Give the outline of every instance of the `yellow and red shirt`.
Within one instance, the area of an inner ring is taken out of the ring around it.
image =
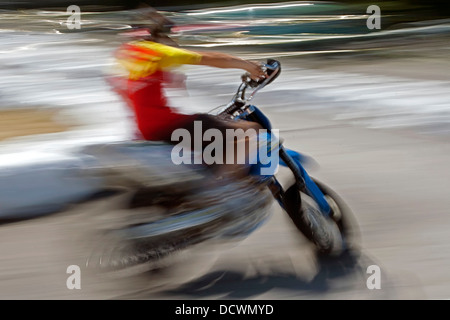
[[[116,56],[117,60],[127,72],[129,79],[134,80],[142,79],[150,76],[154,74],[158,71],[165,71],[172,67],[187,64],[199,64],[202,57],[201,54],[194,52],[149,41],[135,41],[124,45],[117,51]]]
[[[145,139],[150,140],[168,140],[172,131],[189,121],[193,121],[195,116],[181,114],[167,105],[167,101],[163,92],[164,75],[172,68],[180,65],[189,64],[199,64],[202,58],[201,54],[194,52],[149,41],[143,41],[141,40],[128,43],[121,46],[116,53],[116,58],[118,62],[122,67],[126,80],[123,85],[118,86],[116,81],[115,88],[125,98],[134,112],[137,125],[140,132]]]

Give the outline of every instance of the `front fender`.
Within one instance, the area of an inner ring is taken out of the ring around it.
[[[302,166],[310,166],[312,165],[317,166],[317,163],[312,157],[304,155],[296,151],[289,149],[285,149],[288,154],[295,160],[299,162]],[[280,165],[287,167],[287,164],[283,161],[280,158]]]

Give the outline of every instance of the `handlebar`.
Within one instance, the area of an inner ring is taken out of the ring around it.
[[[250,74],[246,73],[241,76],[242,82],[233,98],[228,105],[223,108],[219,113],[223,114],[225,113],[232,114],[239,109],[245,106],[249,101],[253,99],[257,92],[275,80],[279,75],[281,71],[281,65],[279,61],[272,59],[268,59],[266,63],[262,66],[264,70],[267,75],[265,78],[258,81],[251,79]],[[249,86],[254,89],[250,96],[246,98],[246,90]]]
[[[242,76],[243,81],[241,85],[244,87],[238,89],[238,95],[241,89],[241,100],[246,103],[253,99],[257,92],[275,80],[279,75],[281,71],[281,66],[279,61],[272,59],[268,59],[266,64],[262,65],[264,70],[267,75],[268,76],[263,79],[256,81],[250,78],[250,75],[246,74],[247,75]],[[248,87],[255,88],[248,98],[245,98],[245,91]]]
[[[251,79],[250,74],[246,73],[241,76],[242,81],[247,83],[251,88],[257,88],[258,86],[262,86],[260,89],[264,86],[272,82],[280,74],[281,68],[279,61],[272,59],[268,59],[266,64],[263,64],[262,67],[267,75],[267,77],[262,79],[258,81]]]
[[[258,81],[251,79],[249,74],[247,73],[242,76],[242,80],[247,82],[251,88],[256,88],[259,86],[264,86],[269,84],[277,78],[280,73],[281,69],[281,65],[280,65],[279,61],[272,59],[268,59],[266,64],[263,64],[263,70],[264,68],[267,75],[267,77]]]

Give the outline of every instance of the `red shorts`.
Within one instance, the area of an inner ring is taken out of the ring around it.
[[[157,72],[150,77],[142,80],[130,80],[114,78],[110,81],[115,89],[127,102],[134,112],[136,124],[142,137],[147,140],[157,140],[170,141],[171,134],[175,129],[186,126],[190,122],[194,121],[197,115],[190,115],[182,114],[167,105],[167,101],[163,92],[163,72]]]

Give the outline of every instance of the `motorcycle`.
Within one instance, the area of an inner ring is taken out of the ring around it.
[[[84,174],[101,177],[107,187],[124,190],[126,194],[119,210],[115,207],[116,216],[103,219],[101,225],[103,230],[101,240],[96,241],[96,245],[87,261],[87,266],[106,271],[120,270],[139,265],[155,265],[173,254],[195,246],[200,243],[245,238],[268,220],[274,199],[288,215],[296,227],[314,246],[320,255],[338,257],[356,248],[353,237],[356,225],[349,207],[331,188],[309,175],[303,165],[309,158],[285,147],[281,140],[272,133],[273,129],[269,120],[260,109],[251,103],[257,92],[272,82],[281,74],[281,63],[270,58],[264,66],[268,76],[260,81],[252,80],[247,73],[241,77],[242,82],[230,102],[214,113],[218,116],[257,122],[266,130],[270,148],[265,150],[269,156],[277,156],[278,164],[289,169],[293,177],[292,182],[285,187],[279,180],[275,170],[262,174],[268,165],[259,156],[257,162],[251,166],[250,172],[253,189],[248,189],[243,193],[239,183],[221,186],[219,199],[216,191],[201,186],[212,176],[203,166],[176,165],[169,159],[174,146],[159,142],[139,141],[87,146],[81,152],[95,163]],[[249,89],[254,89],[250,96],[245,92]]]

